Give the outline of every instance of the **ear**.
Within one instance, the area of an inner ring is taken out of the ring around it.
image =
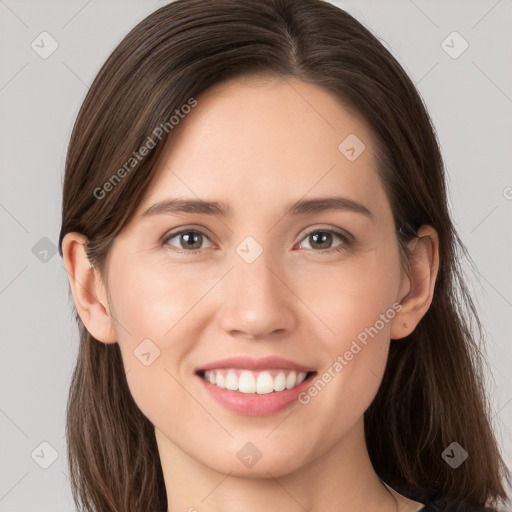
[[[72,232],[65,235],[62,242],[62,249],[64,262],[77,311],[86,329],[96,340],[106,343],[116,343],[117,337],[112,319],[109,313],[106,290],[98,270],[92,266],[86,254],[85,245],[87,238],[80,233]]]
[[[410,267],[410,276],[404,274],[398,298],[402,308],[395,317],[391,329],[391,339],[401,339],[411,333],[428,310],[432,301],[439,265],[439,239],[436,231],[432,226],[424,225],[418,230],[417,237],[410,241],[408,247]]]

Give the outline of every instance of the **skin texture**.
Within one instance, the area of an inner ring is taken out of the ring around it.
[[[107,275],[102,278],[85,257],[83,235],[69,232],[63,240],[64,258],[77,309],[88,331],[103,343],[119,343],[131,393],[142,412],[154,424],[171,511],[200,511],[249,512],[265,510],[308,511],[413,511],[422,506],[397,494],[394,499],[373,470],[364,439],[363,414],[377,393],[386,364],[390,340],[404,337],[413,330],[431,304],[438,263],[438,238],[434,229],[424,225],[411,243],[411,276],[402,271],[391,207],[377,173],[371,134],[362,120],[322,88],[293,79],[235,80],[220,83],[198,98],[198,105],[176,128],[157,175],[134,218],[115,240],[107,259]],[[299,403],[271,416],[249,417],[226,410],[205,392],[194,371],[212,361],[238,354],[257,358],[275,354],[316,369],[321,376],[366,328],[373,326],[383,313],[399,302],[402,308],[306,406]],[[232,206],[232,216],[224,218],[202,214],[164,214],[141,216],[151,205],[171,197],[222,201]],[[296,200],[339,195],[362,203],[373,213],[373,219],[348,210],[283,216],[284,208]],[[325,252],[343,246],[343,240],[334,235],[330,244],[319,246],[309,233],[331,227],[350,233],[357,241],[340,252]],[[163,236],[184,227],[204,233],[200,253],[189,254],[180,235],[159,243]],[[252,235],[264,252],[249,265],[235,250],[246,237]],[[337,147],[349,134],[355,134],[367,148],[352,162]],[[160,355],[147,367],[132,352],[147,337],[160,349]],[[247,442],[253,443],[263,455],[253,467],[246,467],[236,455]]]

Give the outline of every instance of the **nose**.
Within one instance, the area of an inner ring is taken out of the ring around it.
[[[234,267],[222,282],[221,306],[219,316],[220,326],[224,332],[236,337],[247,337],[251,339],[264,339],[272,335],[281,337],[295,328],[297,321],[296,306],[297,300],[291,290],[288,274],[264,252],[254,261],[250,264],[235,254]]]

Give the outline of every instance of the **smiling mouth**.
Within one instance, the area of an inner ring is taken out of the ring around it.
[[[235,368],[218,368],[220,369],[203,370],[199,370],[195,373],[204,380],[221,389],[226,389],[248,394],[264,394],[277,393],[292,389],[316,375],[316,371],[305,372],[279,368],[257,371]]]

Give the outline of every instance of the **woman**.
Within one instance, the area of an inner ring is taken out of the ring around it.
[[[257,2],[178,0],[152,13],[127,35],[103,66],[88,93],[73,130],[66,163],[59,248],[67,269],[81,335],[80,348],[69,396],[67,426],[70,471],[75,502],[87,511],[179,511],[340,510],[383,511],[492,510],[507,499],[501,479],[508,476],[489,422],[480,369],[479,322],[459,268],[464,251],[448,212],[442,159],[430,119],[415,88],[395,59],[368,30],[343,10],[320,0],[268,0]]]

